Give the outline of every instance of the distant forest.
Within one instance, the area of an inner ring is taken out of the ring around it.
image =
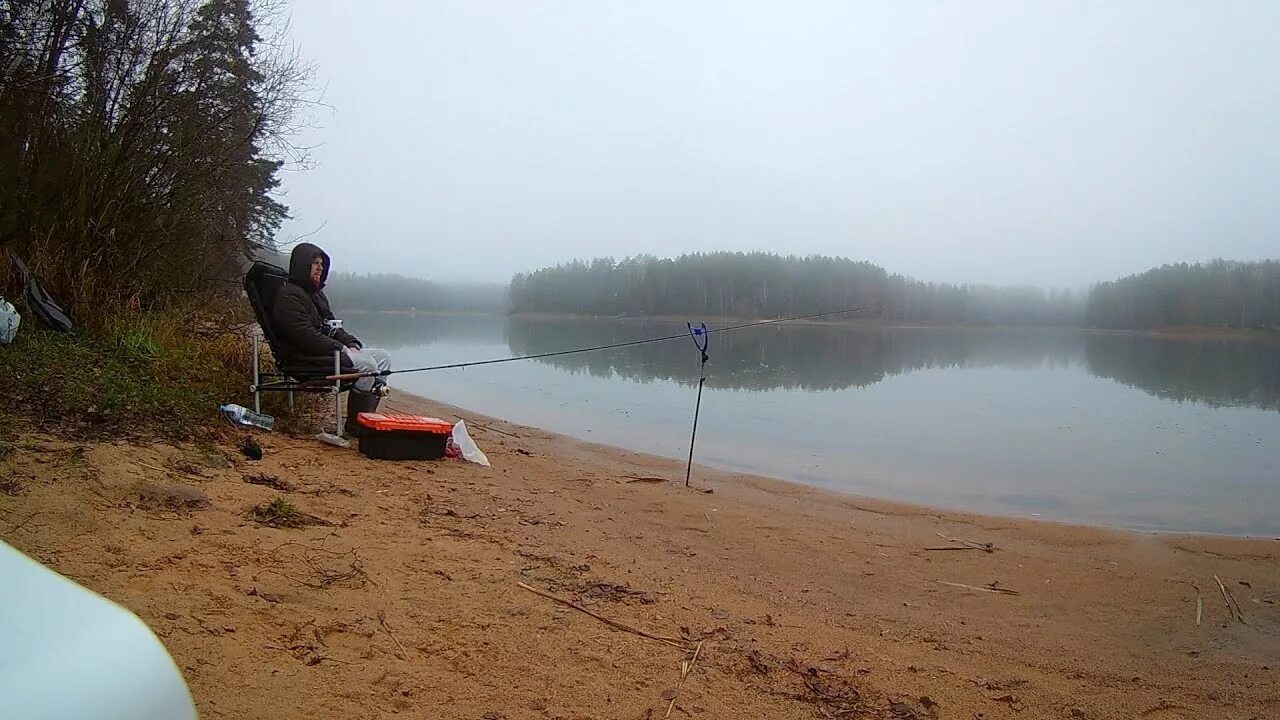
[[[1167,265],[1091,287],[1087,292],[924,282],[891,273],[872,263],[832,257],[720,252],[684,255],[673,259],[639,256],[617,261],[610,258],[576,261],[516,275],[507,287],[496,283],[443,283],[393,274],[334,273],[326,290],[335,308],[342,310],[569,314],[592,316],[681,316],[766,318],[805,315],[850,308],[863,308],[848,317],[894,323],[1048,326],[1078,326],[1133,330],[1184,327],[1247,329],[1280,329],[1280,261],[1243,262],[1216,260],[1207,263]]]
[[[1094,286],[1086,293],[1028,288],[922,282],[887,272],[877,265],[842,258],[779,256],[772,253],[726,253],[688,254],[670,260],[641,255],[618,262],[610,258],[573,262],[514,276],[508,293],[512,312],[644,316],[687,315],[747,317],[778,317],[812,314],[847,308],[866,308],[855,317],[891,322],[1002,325],[1083,325],[1115,329],[1148,329],[1173,327],[1280,328],[1280,261],[1240,262],[1217,260],[1204,264],[1169,265]]]
[[[395,274],[365,274],[334,272],[327,280],[325,292],[335,310],[448,312],[469,312],[499,314],[507,313],[506,285],[498,283],[446,283]],[[289,267],[289,251],[277,252],[268,249],[258,253],[256,258],[285,269]]]
[[[772,317],[804,315],[849,308],[866,308],[854,317],[903,322],[1045,325],[1080,324],[1084,315],[1084,298],[1067,291],[927,283],[888,273],[878,265],[841,258],[781,256],[767,253],[733,253],[688,254],[672,260],[642,255],[617,262],[610,258],[574,262],[515,276],[510,285],[510,307],[513,312],[654,316],[696,314],[705,316]]]
[[[328,280],[325,291],[334,307],[343,310],[385,311],[390,310],[409,310],[425,312],[471,312],[502,313],[506,311],[505,287],[497,283],[441,283],[393,274],[370,274],[334,273]]]
[[[1280,327],[1280,261],[1242,262],[1216,260],[1206,264],[1187,264],[1167,265],[1111,282],[1100,283],[1092,288],[1087,302],[1086,319],[1089,325],[1103,328],[1132,329],[1168,327],[1219,327],[1253,329]]]

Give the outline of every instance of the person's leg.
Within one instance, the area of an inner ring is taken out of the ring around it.
[[[384,378],[372,375],[357,380],[348,396],[346,433],[354,437],[360,437],[361,429],[357,420],[360,412],[376,412],[381,400],[380,394],[374,391],[377,385],[385,382]],[[385,351],[373,348],[364,348],[359,350],[348,349],[347,356],[351,359],[354,373],[376,373],[390,369],[390,355]]]
[[[363,370],[360,372],[385,372],[392,369],[390,353],[378,348],[362,348],[359,353],[366,357],[368,362],[373,366],[370,370]],[[367,392],[372,390],[376,384],[386,384],[386,376],[372,378],[364,378],[357,382],[356,388]],[[370,381],[367,386],[363,384],[366,380]]]
[[[347,349],[346,354],[350,359],[355,373],[375,373],[380,370],[376,358],[365,350],[359,350]],[[378,378],[372,377],[364,377],[357,380],[354,385],[355,389],[362,392],[369,392]]]
[[[358,421],[360,413],[377,413],[381,398],[377,393],[362,392],[354,389],[347,396],[347,412],[345,425],[346,435],[359,438],[362,434],[362,429]]]

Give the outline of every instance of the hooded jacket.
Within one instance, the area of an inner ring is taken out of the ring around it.
[[[276,330],[285,346],[282,366],[295,376],[328,373],[333,372],[333,353],[351,346],[362,347],[359,340],[342,328],[330,329],[324,321],[335,319],[329,301],[323,291],[330,269],[330,258],[321,248],[310,243],[300,243],[291,253],[289,268],[289,280],[279,291],[273,307],[273,321]],[[311,264],[317,256],[323,259],[323,269],[319,286],[313,284],[310,275]],[[349,358],[343,353],[341,363],[344,368],[352,367]]]

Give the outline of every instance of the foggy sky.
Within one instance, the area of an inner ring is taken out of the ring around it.
[[[665,2],[472,2],[294,0],[292,37],[315,64],[325,103],[299,141],[313,146],[314,170],[285,173],[286,201],[296,218],[281,233],[285,241],[326,224],[311,240],[331,251],[338,270],[391,271],[439,279],[508,279],[512,273],[579,257],[726,249],[845,255],[926,280],[1080,286],[1165,262],[1280,257],[1280,2]]]

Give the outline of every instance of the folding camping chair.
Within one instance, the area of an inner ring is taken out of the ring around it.
[[[261,412],[261,394],[265,392],[287,392],[291,411],[293,407],[293,393],[333,394],[335,434],[342,437],[344,429],[340,405],[340,394],[350,390],[355,383],[335,381],[332,385],[307,384],[305,376],[300,379],[281,363],[285,356],[281,340],[273,325],[273,306],[279,290],[288,280],[288,274],[283,268],[257,260],[245,275],[244,288],[260,329],[253,337],[253,378],[249,388],[254,400],[255,412]],[[276,363],[276,372],[262,372],[260,362],[261,340],[265,337]],[[334,351],[334,375],[341,374],[341,351]]]

